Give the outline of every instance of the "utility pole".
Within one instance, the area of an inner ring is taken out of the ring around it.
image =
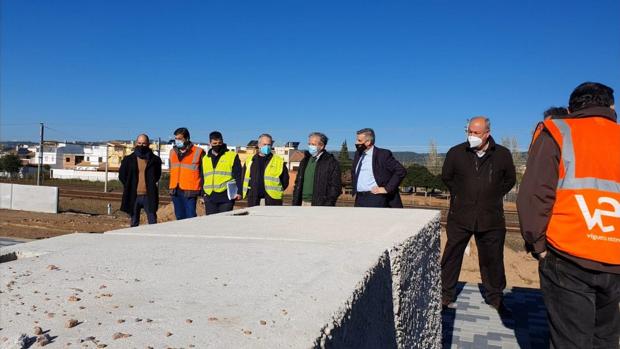
[[[107,193],[108,179],[108,165],[109,155],[108,148],[109,150],[108,143],[107,141],[105,145],[106,152],[105,159],[105,175],[104,192]]]
[[[158,150],[158,155],[161,159],[161,137],[158,137],[158,146],[157,144]],[[157,183],[158,189],[158,196],[160,192],[160,181],[161,183],[160,179]]]
[[[39,155],[37,171],[37,186],[41,185],[42,180],[41,175],[42,175],[43,157],[43,153],[44,133],[44,123],[40,123],[40,138],[39,151]]]

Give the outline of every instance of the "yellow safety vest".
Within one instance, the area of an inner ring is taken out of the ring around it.
[[[226,151],[219,159],[215,169],[213,167],[212,158],[209,156],[204,156],[202,161],[203,177],[203,187],[204,191],[207,195],[211,195],[212,192],[221,193],[227,190],[227,183],[233,181],[232,171],[234,163],[236,157],[236,153],[232,151]]]
[[[274,154],[266,167],[264,175],[264,182],[266,194],[273,199],[279,200],[283,198],[283,188],[279,178],[283,171],[284,159],[279,156]],[[250,175],[253,156],[246,159],[245,170],[245,176],[243,184],[243,198],[245,199],[248,191],[250,188]]]

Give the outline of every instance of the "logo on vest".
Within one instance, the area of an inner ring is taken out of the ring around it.
[[[607,233],[615,231],[615,227],[612,225],[604,225],[602,218],[603,216],[620,218],[620,202],[610,197],[599,197],[598,202],[599,205],[608,204],[612,206],[614,210],[610,211],[597,208],[594,210],[593,214],[591,214],[583,195],[575,195],[578,204],[589,230],[592,230],[597,224],[603,233]]]

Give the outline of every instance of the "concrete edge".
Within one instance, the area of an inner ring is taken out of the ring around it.
[[[441,349],[441,293],[440,270],[440,218],[439,214],[417,234],[408,239],[402,244],[393,248],[390,252],[394,298],[394,307],[396,335],[399,348],[422,348]]]

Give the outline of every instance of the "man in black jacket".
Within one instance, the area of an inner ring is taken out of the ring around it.
[[[325,150],[328,140],[327,136],[319,132],[314,132],[309,135],[308,146],[309,149],[299,167],[294,188],[292,205],[299,206],[335,206],[338,198],[342,191],[340,167],[338,162],[333,155]]]
[[[119,179],[124,186],[121,207],[121,211],[128,213],[131,217],[130,226],[139,226],[141,209],[145,210],[149,224],[153,224],[157,223],[157,218],[156,213],[158,209],[159,197],[158,185],[161,175],[162,162],[160,158],[151,151],[149,137],[145,134],[140,134],[136,140],[135,151],[122,160],[119,171]]]
[[[380,207],[401,208],[403,207],[399,192],[399,186],[406,175],[406,170],[394,157],[391,151],[386,149],[382,149],[375,146],[375,134],[373,129],[369,128],[365,128],[358,131],[355,145],[357,151],[354,157],[352,169],[352,179],[353,193],[356,207]]]
[[[447,307],[453,301],[462,263],[464,252],[472,235],[474,235],[478,249],[481,278],[484,286],[486,301],[501,313],[508,313],[503,303],[503,291],[506,285],[503,257],[503,250],[506,231],[503,207],[503,196],[509,192],[516,182],[516,175],[512,157],[508,149],[495,143],[490,134],[490,120],[484,117],[475,117],[470,120],[468,127],[468,141],[451,148],[447,154],[442,171],[442,180],[450,190],[451,198],[447,222],[447,241],[441,261],[442,273],[442,304]]]

